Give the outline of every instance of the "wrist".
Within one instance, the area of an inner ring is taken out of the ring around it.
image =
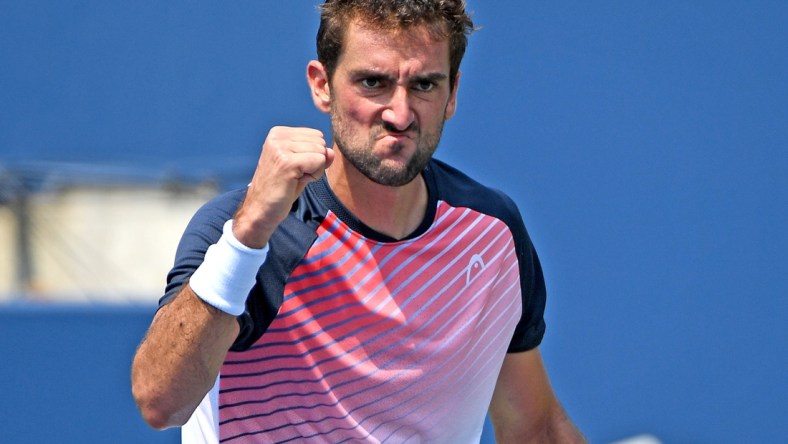
[[[210,246],[206,252],[203,262],[192,275],[189,284],[196,295],[210,305],[231,315],[238,316],[244,312],[246,299],[256,281],[256,276],[267,255],[268,249],[267,244],[260,248],[252,248],[239,241],[233,234],[233,219],[224,223],[222,235],[216,244]]]
[[[261,249],[265,247],[270,237],[278,225],[278,223],[267,223],[261,220],[251,220],[245,216],[242,208],[235,216],[233,220],[232,230],[232,234],[235,239],[243,245],[252,249]]]

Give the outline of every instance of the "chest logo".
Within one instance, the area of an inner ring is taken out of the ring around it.
[[[471,280],[473,280],[477,275],[481,273],[485,266],[484,262],[480,254],[473,254],[470,260],[466,270],[466,285],[470,284]]]

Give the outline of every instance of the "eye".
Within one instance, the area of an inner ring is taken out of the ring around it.
[[[370,77],[369,78],[365,78],[360,81],[361,85],[366,88],[370,89],[374,89],[379,88],[382,86],[382,82],[380,78]]]
[[[414,88],[420,92],[428,92],[434,89],[436,85],[433,81],[427,80],[419,80],[421,81],[416,82]]]

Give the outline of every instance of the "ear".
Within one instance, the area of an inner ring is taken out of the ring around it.
[[[331,99],[328,75],[323,65],[319,61],[313,60],[308,63],[307,70],[307,79],[311,93],[312,98],[315,105],[319,110],[325,113],[329,113],[331,106]]]
[[[457,100],[457,91],[459,86],[461,74],[459,70],[455,76],[453,88],[451,92],[447,104],[445,114],[445,120],[449,120],[456,112]]]

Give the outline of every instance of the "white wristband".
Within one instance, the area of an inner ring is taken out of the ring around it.
[[[260,249],[254,249],[246,246],[236,239],[232,231],[232,219],[226,222],[223,227],[223,234],[216,244],[210,246],[206,252],[204,260],[191,277],[189,284],[193,291],[204,301],[210,305],[231,315],[238,316],[244,312],[246,299],[256,280],[256,276],[268,253],[268,244]]]

